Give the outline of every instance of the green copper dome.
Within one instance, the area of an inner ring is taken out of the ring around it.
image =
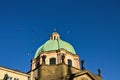
[[[38,57],[40,53],[40,52],[44,52],[44,51],[52,51],[52,50],[64,49],[72,53],[72,54],[76,54],[76,52],[75,51],[74,48],[72,47],[72,45],[65,41],[64,41],[60,39],[59,39],[59,34],[57,34],[58,35],[57,38],[55,38],[56,37],[56,34],[55,37],[53,36],[55,34],[51,35],[51,39],[49,40],[37,49],[35,56],[34,56],[34,58]],[[55,39],[54,38],[55,38]]]

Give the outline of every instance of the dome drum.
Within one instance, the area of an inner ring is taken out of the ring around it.
[[[69,66],[72,66],[76,68],[80,69],[79,60],[79,56],[78,56],[74,54],[72,54],[63,49],[60,49],[60,52],[57,53],[57,51],[41,52],[41,55],[40,53],[39,57],[33,59],[33,63],[32,61],[33,66],[32,70],[34,70],[36,67],[36,63],[37,65],[39,61],[39,65],[45,64],[46,65],[51,65],[51,59],[55,59],[55,62],[52,63],[59,64],[63,63],[62,56],[64,55],[65,56],[64,60],[64,64],[70,65],[69,64],[68,60],[69,61],[70,59],[72,64]],[[46,56],[45,61],[45,63],[43,62],[44,60],[43,61],[42,56],[46,55],[44,56]]]

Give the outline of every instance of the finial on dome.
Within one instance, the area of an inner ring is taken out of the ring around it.
[[[54,32],[56,32],[56,27],[54,27]]]

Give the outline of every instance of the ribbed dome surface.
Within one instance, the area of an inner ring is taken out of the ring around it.
[[[64,49],[72,53],[72,54],[76,54],[75,50],[74,49],[70,43],[69,45],[69,43],[64,41],[60,39],[56,39],[58,40],[49,40],[37,49],[36,53],[34,57],[35,58],[39,56],[40,52],[49,51],[61,49]]]

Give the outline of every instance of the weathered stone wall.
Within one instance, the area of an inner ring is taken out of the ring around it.
[[[64,64],[60,64],[58,65],[43,65],[39,68],[39,72],[40,76],[39,74],[39,80],[63,80],[67,78],[68,76],[68,75],[79,72],[80,70],[70,67]]]
[[[42,65],[37,69],[33,71],[34,73],[33,74],[33,78],[30,80],[84,80],[82,79],[89,80],[103,80],[98,76],[97,75],[95,76],[96,75],[94,75],[88,71],[86,70],[81,70],[74,67],[69,66],[65,64],[59,64],[57,65]],[[97,76],[98,77],[100,78],[96,78],[96,77]]]
[[[62,65],[58,65],[54,66],[56,65],[52,65],[46,66],[48,65],[42,65],[39,69],[40,77],[39,75],[39,80],[60,80],[60,77],[62,77],[63,73]]]

